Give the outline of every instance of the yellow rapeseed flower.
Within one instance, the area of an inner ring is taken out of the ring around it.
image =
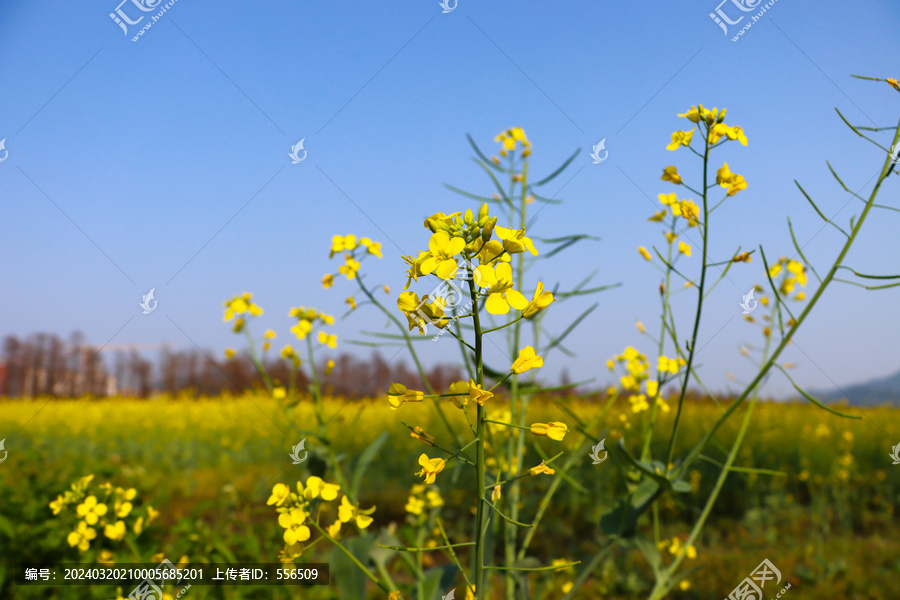
[[[334,275],[329,273],[323,276],[322,280],[323,288],[326,289],[330,288],[334,282]]]
[[[338,269],[339,273],[344,274],[349,281],[355,278],[360,267],[360,262],[354,259],[350,255],[345,255],[345,265],[340,266]]]
[[[311,534],[310,529],[304,524],[308,515],[302,508],[295,508],[289,512],[281,513],[278,518],[278,522],[281,527],[285,529],[283,536],[285,543],[289,545],[308,540]]]
[[[282,483],[278,483],[273,486],[272,492],[267,501],[267,505],[275,504],[277,506],[281,506],[288,498],[290,494],[290,488],[286,485]]]
[[[445,461],[440,458],[431,459],[424,453],[420,455],[418,463],[422,468],[416,475],[421,477],[424,476],[426,485],[434,483],[437,474],[443,470],[445,466]]]
[[[521,374],[533,368],[539,368],[543,366],[543,360],[541,356],[537,356],[533,347],[527,346],[520,350],[517,358],[513,363],[511,367],[511,371],[516,374]]]
[[[356,236],[352,234],[348,234],[347,236],[338,236],[340,235],[333,236],[330,257],[333,257],[335,253],[352,250],[356,248],[357,244]]]
[[[363,529],[367,528],[374,520],[369,516],[375,511],[376,507],[372,507],[365,510],[360,510],[357,505],[351,503],[345,494],[342,499],[341,504],[338,510],[339,520],[344,523],[349,522],[354,519],[358,528]]]
[[[97,523],[99,518],[106,514],[108,509],[106,504],[98,503],[96,496],[90,495],[80,504],[76,507],[76,511],[79,517],[83,518],[88,525],[93,525]]]
[[[645,247],[641,246],[638,249],[638,250],[642,257],[646,259],[648,261],[652,260],[651,256],[649,252]]]
[[[512,270],[510,264],[505,262],[501,262],[494,267],[487,265],[481,265],[476,269],[475,280],[478,285],[483,288],[489,288],[489,295],[485,305],[487,312],[494,315],[500,315],[507,314],[511,307],[517,310],[525,310],[529,305],[528,300],[519,292],[512,288],[513,282]]]
[[[432,235],[429,241],[429,256],[421,263],[421,271],[424,276],[433,272],[441,279],[450,279],[456,275],[458,268],[456,256],[465,249],[465,240],[460,237],[451,237],[446,231],[439,231]]]
[[[232,348],[226,348],[224,351],[225,356],[227,360],[228,360],[232,359],[235,355],[236,354],[236,350]]]
[[[298,489],[303,496],[309,500],[321,497],[322,500],[329,501],[335,500],[340,490],[340,485],[327,483],[317,476],[311,476],[307,478],[305,489],[301,486],[300,482],[297,483]]]
[[[691,246],[682,241],[679,241],[679,252],[687,256],[691,256]]]
[[[392,410],[397,410],[404,402],[422,402],[424,399],[424,392],[421,391],[408,389],[405,385],[397,383],[391,383],[388,393],[388,399]]]
[[[251,301],[253,295],[249,293],[245,293],[240,296],[236,296],[230,300],[225,301],[223,304],[226,308],[223,320],[225,322],[232,320],[236,316],[242,315],[249,312],[253,316],[257,316],[262,314],[263,310]]]
[[[689,146],[691,143],[694,130],[688,131],[677,131],[673,132],[671,137],[672,141],[666,147],[667,150],[675,150],[681,146]]]
[[[677,172],[677,166],[669,166],[664,169],[663,176],[660,178],[664,181],[669,181],[677,185],[682,184],[683,180],[681,176]]]
[[[90,541],[96,538],[97,534],[96,530],[86,524],[85,521],[79,521],[76,529],[68,534],[67,541],[71,547],[77,546],[80,551],[84,552],[88,550],[90,546]]]
[[[323,344],[328,346],[331,348],[336,348],[337,342],[337,336],[332,334],[328,334],[323,331],[318,331],[318,341]]]
[[[124,537],[127,530],[124,521],[118,519],[115,524],[107,524],[104,529],[104,535],[108,538],[117,541],[121,541]]]
[[[533,435],[546,436],[556,441],[562,441],[567,433],[568,429],[566,424],[561,422],[551,422],[547,423],[531,423],[530,430]]]
[[[514,230],[510,228],[495,226],[494,231],[502,242],[503,248],[510,254],[521,253],[527,251],[536,256],[538,253],[531,239],[525,236],[525,229]]]
[[[731,197],[747,187],[747,183],[744,179],[743,176],[732,173],[729,168],[728,163],[724,163],[724,166],[717,170],[716,182],[722,187],[727,189],[727,195]]]
[[[541,464],[536,466],[529,469],[529,476],[535,476],[539,474],[546,474],[551,475],[555,474],[555,470],[547,466],[542,460]]]
[[[522,311],[522,316],[527,319],[531,319],[542,310],[555,300],[552,293],[549,291],[544,291],[544,286],[542,282],[538,282],[532,299]]]
[[[419,328],[421,334],[424,335],[424,325],[429,323],[441,329],[447,325],[448,321],[444,316],[443,307],[446,301],[440,297],[436,297],[430,302],[427,294],[420,299],[416,293],[409,291],[405,291],[398,296],[398,307],[407,317],[410,332],[415,327]]]

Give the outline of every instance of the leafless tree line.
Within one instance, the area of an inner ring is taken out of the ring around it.
[[[246,354],[239,354],[228,360],[198,349],[176,350],[163,347],[154,361],[140,344],[101,347],[87,342],[81,332],[74,332],[66,342],[55,334],[39,333],[20,339],[14,335],[5,336],[0,361],[0,397],[32,397],[36,396],[79,397],[131,396],[145,398],[157,393],[186,393],[196,396],[215,396],[226,392],[234,394],[264,387],[262,378]],[[376,352],[367,360],[348,354],[338,355],[330,375],[323,377],[324,363],[318,369],[325,392],[350,397],[369,397],[384,393],[393,381],[412,387],[421,386],[420,377],[400,361],[386,361]],[[437,365],[426,374],[435,389],[446,389],[452,382],[464,378],[457,367]],[[267,372],[278,383],[286,386],[290,380],[290,367],[286,361],[270,357],[264,360]],[[302,391],[310,383],[305,364],[296,375],[296,383]]]

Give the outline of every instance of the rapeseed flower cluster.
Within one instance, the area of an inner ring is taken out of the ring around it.
[[[233,329],[236,334],[242,331],[246,323],[244,315],[257,316],[263,314],[263,310],[257,305],[252,302],[252,293],[244,293],[224,302],[225,310],[223,321],[227,322],[235,318]]]
[[[288,547],[284,551],[286,555],[299,556],[303,551],[302,543],[308,541],[312,534],[310,525],[317,529],[324,503],[336,501],[340,493],[340,485],[329,483],[316,476],[309,476],[305,484],[296,482],[296,493],[285,483],[275,483],[266,504],[270,506],[274,505],[278,514],[278,524],[284,529],[283,538]],[[343,524],[352,523],[359,529],[365,529],[374,521],[370,515],[376,511],[374,506],[368,509],[360,509],[358,505],[351,502],[347,496],[343,495],[337,509],[337,519],[324,530],[329,538],[339,538]]]
[[[145,526],[149,525],[160,514],[151,506],[147,505],[144,514],[138,514],[134,509],[137,492],[135,488],[114,487],[109,481],[99,485],[96,491],[91,491],[91,485],[95,475],[91,474],[81,478],[71,485],[69,489],[48,504],[54,516],[58,515],[74,505],[76,515],[79,520],[74,529],[67,535],[67,542],[72,547],[77,547],[81,553],[89,550],[93,541],[98,538],[98,529],[102,530],[104,538],[118,542],[122,541],[130,529],[136,537],[141,534]],[[112,561],[114,555],[104,550],[104,558]],[[127,523],[132,517],[133,523]]]

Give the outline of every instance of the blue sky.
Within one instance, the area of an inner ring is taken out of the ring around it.
[[[338,267],[327,259],[331,235],[352,233],[382,241],[385,260],[367,262],[368,281],[390,284],[393,297],[405,284],[402,256],[427,247],[424,216],[475,206],[442,186],[446,183],[488,194],[491,185],[471,159],[466,133],[488,150],[497,131],[521,125],[534,145],[531,172],[546,174],[579,147],[584,151],[549,190],[567,202],[543,209],[531,233],[542,238],[584,232],[602,237],[535,267],[531,278],[568,287],[596,268],[597,282],[623,285],[596,298],[600,304],[567,343],[579,358],[550,355],[544,374],[553,380],[564,365],[574,379],[610,380],[604,361],[630,344],[651,353],[652,344],[635,330],[635,318],[657,330],[659,273],[638,256],[637,245],[662,244],[657,225],[648,222],[657,194],[675,189],[658,179],[662,168],[673,163],[688,178],[699,175],[692,154],[665,150],[671,132],[685,126],[675,115],[696,103],[728,108],[728,121],[746,131],[750,146],[728,145],[715,157],[746,177],[749,186],[715,213],[710,236],[715,257],[762,244],[770,256],[793,254],[785,219],[790,215],[804,252],[820,268],[834,257],[842,237],[822,224],[792,183],[795,178],[843,225],[855,211],[827,171],[826,158],[855,190],[869,191],[884,154],[855,136],[837,119],[836,106],[855,124],[884,126],[896,123],[899,96],[886,86],[849,78],[849,73],[897,78],[899,4],[883,1],[802,3],[780,0],[735,43],[723,31],[708,17],[716,2],[567,2],[478,3],[462,0],[446,15],[435,0],[401,3],[247,2],[179,0],[136,42],[130,40],[149,17],[124,34],[109,16],[117,2],[4,2],[0,7],[0,79],[4,84],[0,131],[10,155],[0,166],[2,318],[0,334],[82,330],[92,343],[162,343],[215,349],[241,344],[221,321],[223,299],[250,290],[266,311],[253,328],[273,327],[287,340],[290,306],[308,305],[339,314],[352,287],[344,280],[326,292],[318,280]],[[874,292],[836,285],[828,292],[784,358],[797,364],[796,380],[821,390],[887,374],[896,369],[899,290]],[[752,368],[737,350],[742,342],[760,343],[759,327],[741,321],[739,299],[765,276],[759,259],[736,267],[708,299],[699,358],[707,384],[719,391],[727,386],[726,371],[745,378]],[[897,272],[896,213],[874,213],[846,263],[862,271]],[[359,330],[381,328],[383,318],[369,306],[334,327],[341,340],[360,339]],[[559,331],[591,301],[568,303],[547,317],[549,329]],[[451,338],[423,344],[428,361],[457,360]],[[691,324],[690,298],[683,293],[677,301],[682,332]],[[610,158],[595,166],[587,152],[604,137]],[[159,309],[144,316],[137,303],[153,287]],[[293,166],[287,152],[302,137],[309,157]],[[883,188],[882,203],[897,205],[897,178]],[[129,1],[121,9],[133,20],[142,13]],[[734,20],[740,13],[730,2],[721,8]],[[782,394],[788,385],[775,379],[769,390]]]

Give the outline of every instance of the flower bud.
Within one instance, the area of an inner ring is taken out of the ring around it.
[[[480,222],[482,218],[486,221],[489,215],[489,207],[487,203],[485,203],[480,207],[479,214],[479,220]]]
[[[467,209],[465,212],[464,217],[464,221],[466,225],[470,225],[474,222],[474,218],[473,213],[471,209]]]
[[[491,240],[493,229],[497,221],[497,217],[491,217],[486,224],[482,229],[482,239],[485,243]]]

